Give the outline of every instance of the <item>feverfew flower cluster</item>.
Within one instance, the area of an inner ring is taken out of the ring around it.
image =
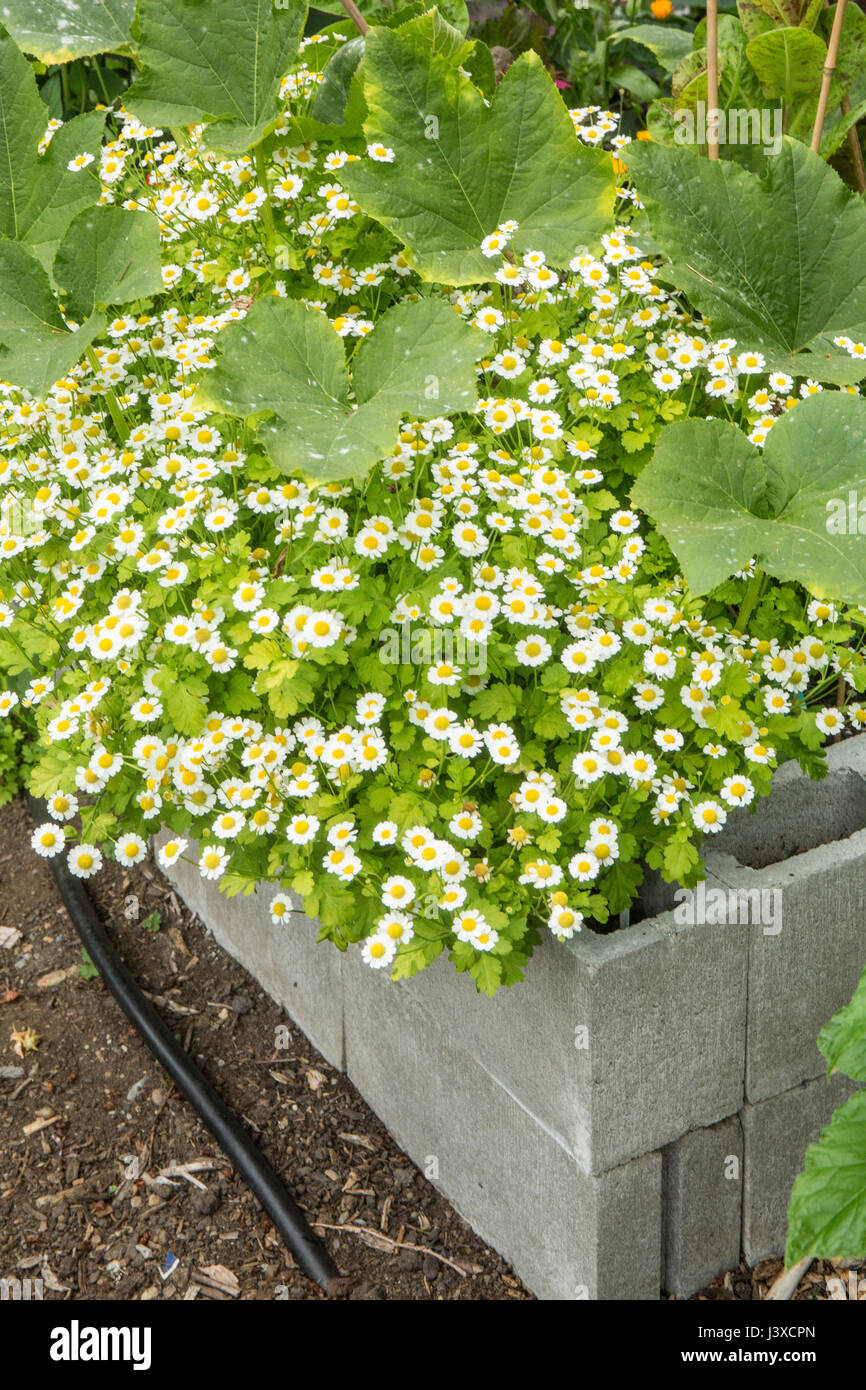
[[[80,178],[99,178],[101,200],[154,211],[162,226],[164,295],[114,319],[87,359],[39,401],[0,386],[0,671],[0,717],[25,712],[38,726],[43,752],[33,780],[51,818],[32,835],[37,854],[65,854],[75,875],[92,876],[107,856],[135,865],[162,826],[161,864],[187,859],[231,894],[273,882],[272,919],[288,923],[301,903],[340,947],[356,942],[370,967],[410,975],[444,951],[486,991],[516,981],[542,930],[561,940],[615,919],[639,892],[646,864],[688,884],[700,874],[699,843],[766,790],[780,758],[816,763],[824,740],[866,725],[864,665],[851,615],[784,586],[742,633],[735,625],[749,570],[707,600],[690,595],[665,545],[627,499],[662,424],[696,410],[743,421],[755,443],[814,386],[768,375],[761,355],[712,335],[657,284],[655,266],[633,242],[624,209],[599,246],[552,267],[540,251],[513,252],[519,225],[508,220],[484,238],[490,285],[450,293],[452,308],[478,330],[478,397],[474,410],[421,422],[407,418],[371,477],[323,486],[279,472],[241,421],[198,408],[195,386],[219,359],[221,332],[264,294],[290,295],[327,317],[349,351],[389,306],[422,289],[398,243],[362,215],[339,181],[348,160],[394,161],[390,147],[297,139],[328,55],[318,39],[304,41],[304,61],[282,83],[286,112],[262,161],[209,154],[195,129],[183,148],[122,113],[100,160],[80,165]],[[581,139],[620,148],[610,112],[573,112]]]

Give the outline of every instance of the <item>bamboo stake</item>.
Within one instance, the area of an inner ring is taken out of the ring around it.
[[[718,76],[718,0],[707,0],[706,12],[707,26],[707,122],[708,159],[719,160],[718,103],[719,99]]]
[[[342,0],[343,6],[347,14],[351,19],[362,36],[366,35],[369,30],[370,26],[361,14],[354,0]]]
[[[784,1268],[766,1295],[766,1301],[789,1301],[813,1261],[814,1256],[808,1256],[789,1269]]]
[[[836,11],[828,47],[827,60],[823,70],[822,82],[811,142],[811,150],[818,154],[827,110],[830,86],[835,70],[847,0],[838,0]]]

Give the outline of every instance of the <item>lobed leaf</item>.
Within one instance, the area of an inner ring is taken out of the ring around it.
[[[71,223],[54,261],[53,275],[68,313],[78,319],[87,317],[97,306],[125,303],[161,292],[163,288],[161,271],[159,227],[156,217],[147,212],[130,212],[118,207],[100,205],[81,213]]]
[[[104,112],[89,112],[72,119],[56,132],[46,152],[40,156],[37,147],[48,125],[49,111],[40,98],[32,68],[4,29],[0,25],[0,236],[11,238],[28,245],[48,271],[60,241],[74,215],[97,202],[100,193],[99,182],[87,169],[70,171],[66,166],[77,155],[86,153],[98,157],[104,122]]]
[[[866,335],[866,208],[822,159],[797,141],[785,138],[779,155],[769,160],[761,178],[729,161],[697,160],[689,150],[635,142],[624,155],[647,210],[652,234],[671,259],[663,272],[711,322],[715,335],[734,337],[741,346],[766,353],[769,367],[842,385],[866,376],[866,364],[842,355],[831,343],[834,335],[849,334],[858,341]]]
[[[59,311],[47,273],[34,255],[18,242],[0,239],[0,380],[7,380],[30,391],[35,395],[42,395],[75,364],[105,325],[105,317],[97,313],[75,332],[71,331]]]
[[[553,264],[567,264],[577,246],[596,242],[612,218],[615,182],[610,156],[581,144],[557,89],[535,53],[525,52],[510,68],[489,104],[462,68],[472,47],[434,11],[395,30],[374,29],[367,35],[363,74],[368,115],[364,127],[368,141],[394,150],[393,163],[359,162],[341,170],[342,181],[364,210],[405,242],[411,260],[423,278],[457,286],[489,280],[492,266],[480,249],[482,239],[504,221],[513,218],[520,226],[512,244],[517,255],[528,249],[541,250]]]
[[[301,472],[317,482],[363,475],[394,446],[398,422],[405,416],[422,419],[471,407],[475,399],[475,362],[479,352],[478,337],[444,301],[424,299],[388,309],[356,352],[351,381],[341,340],[325,315],[307,310],[300,302],[272,297],[255,304],[244,321],[225,330],[221,338],[224,356],[199,390],[197,402],[205,408],[256,419],[259,437],[277,466],[287,473]]]
[[[845,506],[851,492],[866,492],[866,401],[849,393],[825,392],[802,401],[773,426],[762,451],[752,444],[740,429],[726,421],[687,419],[663,428],[654,455],[632,489],[632,502],[648,513],[671,546],[694,593],[707,593],[755,558],[760,567],[781,580],[797,580],[819,596],[866,604],[866,547],[858,532],[838,534],[828,524],[833,506]]]
[[[126,93],[125,104],[145,125],[159,127],[214,122],[205,139],[210,147],[240,154],[258,142],[279,115],[278,95],[281,81],[295,57],[306,16],[306,0],[290,0],[286,7],[275,8],[271,0],[140,0],[137,23],[142,73]]]

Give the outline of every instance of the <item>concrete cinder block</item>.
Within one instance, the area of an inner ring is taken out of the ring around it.
[[[688,1133],[663,1151],[663,1288],[679,1298],[688,1298],[720,1273],[739,1263],[742,1215],[743,1139],[739,1118],[732,1117],[716,1125]]]
[[[787,1226],[787,1207],[793,1181],[802,1168],[806,1149],[810,1143],[816,1142],[837,1107],[858,1088],[846,1076],[838,1075],[805,1082],[800,1086],[757,1104],[746,1104],[741,1113],[744,1142],[743,1191],[743,1250],[749,1263],[754,1264],[767,1256],[784,1254]]]
[[[327,943],[317,944],[317,926],[299,911],[277,926],[271,920],[269,906],[275,889],[265,884],[250,897],[225,898],[213,883],[203,880],[194,864],[180,860],[164,872],[190,910],[196,913],[225,950],[255,977],[264,989],[281,1005],[331,1064],[345,1070],[342,994],[343,955]],[[153,841],[157,849],[170,835],[163,831]],[[186,853],[191,860],[198,857],[198,848],[191,843]]]
[[[771,795],[755,802],[751,808],[732,813],[722,833],[704,846],[732,856],[741,864],[757,869],[781,863],[815,848],[846,839],[866,826],[866,739],[865,735],[843,741],[827,750],[828,775],[820,780],[813,780],[803,774],[794,760],[784,764],[774,773]]]
[[[491,998],[476,995],[473,982],[442,959],[405,984],[427,1013],[569,1148],[587,1172],[599,1173],[671,1142],[687,1131],[720,1121],[738,1110],[743,1094],[748,936],[755,928],[749,926],[679,925],[671,913],[604,936],[587,931],[562,944],[547,936],[535,952],[522,983]]]
[[[852,996],[866,960],[866,830],[862,830],[765,868],[751,869],[729,856],[714,852],[707,859],[714,875],[730,887],[774,894],[773,931],[751,930],[749,934],[749,976],[745,1092],[749,1102],[761,1101],[823,1074],[825,1064],[815,1042],[822,1027]],[[845,788],[866,787],[866,782],[853,773],[842,781]]]
[[[396,986],[349,957],[345,996],[348,1076],[420,1168],[436,1183],[474,1230],[512,1262],[519,1275],[541,1299],[658,1299],[661,1273],[661,1156],[651,1153],[594,1177],[583,1170],[562,1142],[456,1041],[447,1025],[436,1021],[402,985]]]

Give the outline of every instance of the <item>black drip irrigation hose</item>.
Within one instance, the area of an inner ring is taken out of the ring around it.
[[[50,868],[67,911],[87,953],[134,1028],[167,1073],[197,1111],[217,1143],[238,1170],[279,1231],[302,1271],[328,1293],[339,1292],[332,1282],[340,1278],[339,1271],[285,1186],[205,1075],[175,1038],[126,968],[100,922],[83,884],[69,873],[64,862],[55,857],[50,860]],[[44,819],[44,806],[29,796],[30,813],[36,825]]]

